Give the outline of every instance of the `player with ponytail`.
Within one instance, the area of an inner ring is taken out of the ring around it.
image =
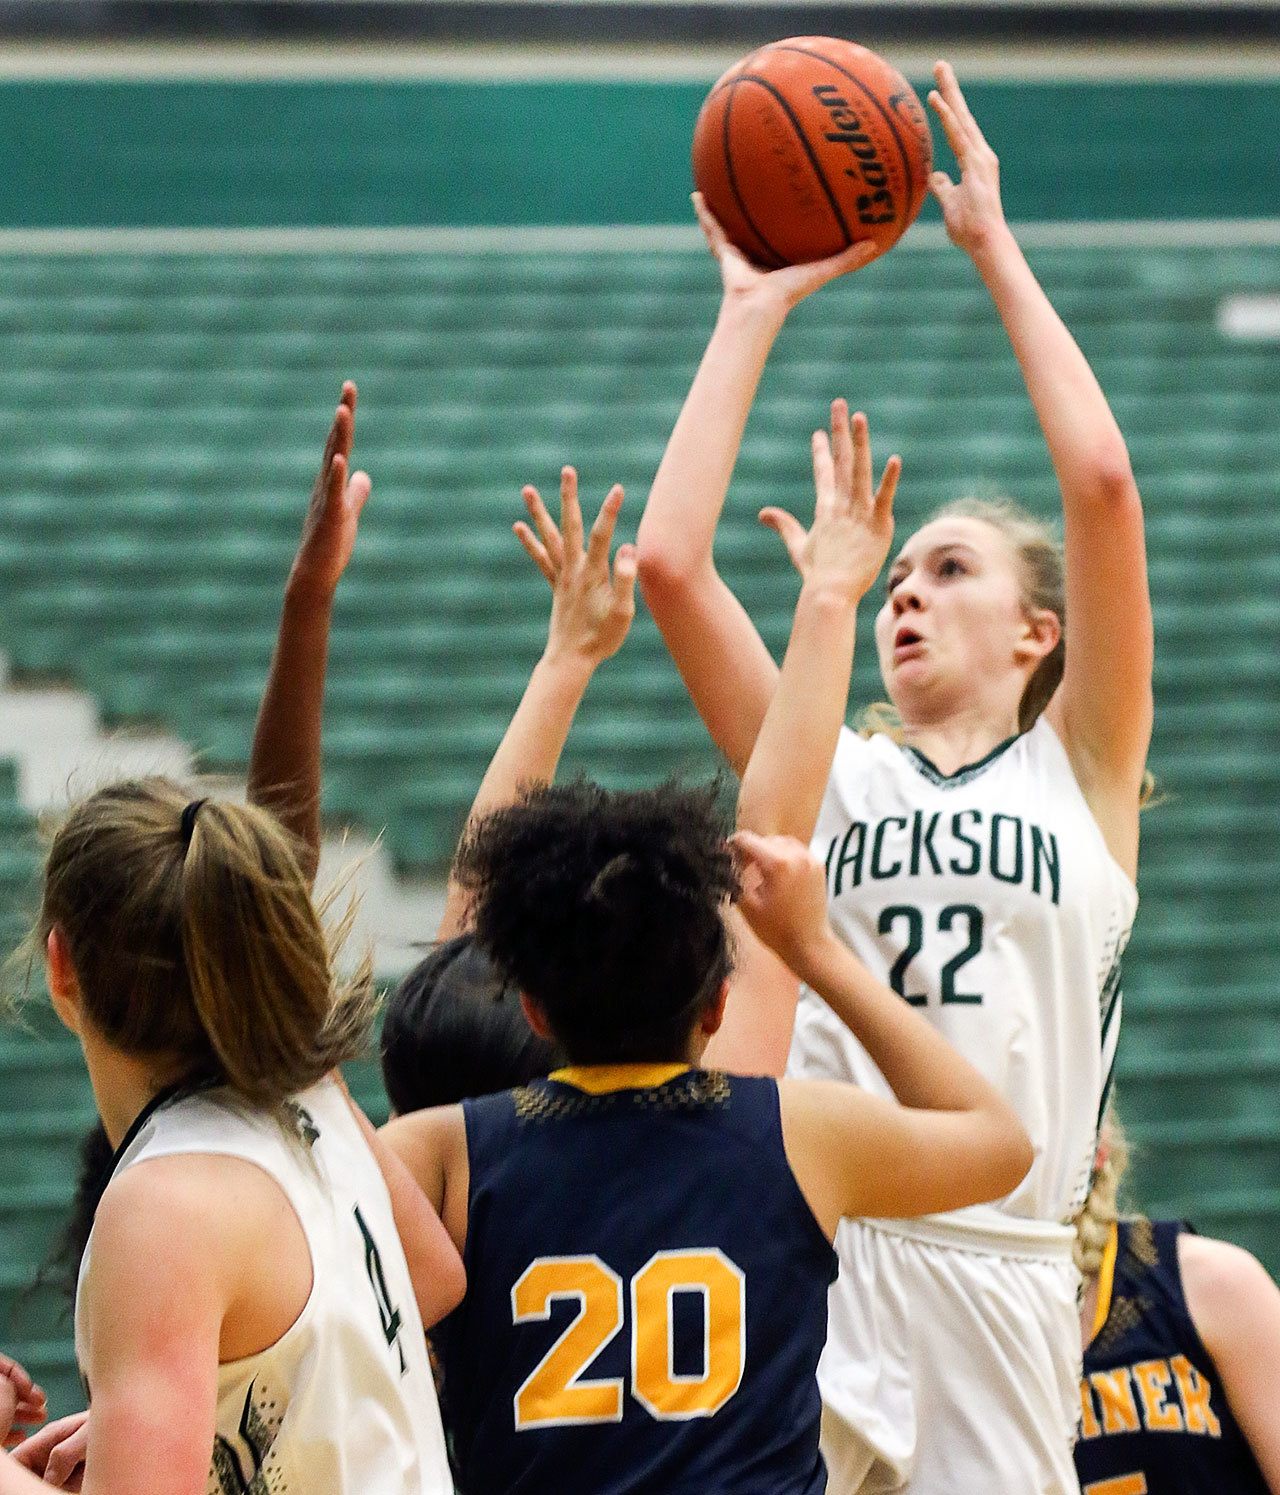
[[[422,1331],[458,1301],[462,1264],[421,1195],[348,1101],[334,1069],[366,1048],[375,1005],[367,961],[342,980],[333,967],[345,920],[329,935],[310,894],[318,844],[318,798],[305,785],[318,771],[319,692],[309,676],[369,488],[363,473],[348,477],[356,389],[348,383],[334,421],[289,585],[265,711],[293,747],[277,755],[278,733],[255,744],[249,795],[276,808],[293,833],[257,802],[241,806],[159,778],[108,786],[72,808],[51,841],[35,947],[44,953],[56,1011],[80,1038],[112,1157],[100,1200],[98,1153],[88,1160],[82,1220],[66,1251],[82,1258],[76,1300],[77,1354],[93,1400],[87,1430],[69,1419],[27,1442],[17,1459],[53,1484],[76,1478],[87,1445],[83,1490],[105,1495],[200,1495],[262,1488],[405,1495],[452,1490]],[[0,1492],[48,1489],[13,1463],[0,1460]]]
[[[1184,1223],[1121,1213],[1117,1199],[1128,1167],[1129,1148],[1117,1118],[1110,1112],[1102,1129],[1090,1192],[1076,1220],[1077,1260],[1085,1282],[1080,1315],[1085,1367],[1081,1383],[1081,1433],[1074,1455],[1084,1495],[1280,1495],[1280,1428],[1275,1415],[1275,1388],[1280,1369],[1280,1290],[1256,1257],[1234,1245],[1200,1236]]]

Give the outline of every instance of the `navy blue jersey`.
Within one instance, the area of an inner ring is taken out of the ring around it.
[[[837,1261],[798,1187],[783,1150],[777,1083],[673,1066],[615,1066],[563,1071],[523,1089],[464,1103],[470,1174],[465,1300],[435,1333],[459,1489],[469,1495],[821,1495],[827,1480],[818,1448],[820,1401],[814,1374],[826,1333],[827,1293]]]
[[[1121,1221],[1111,1239],[1099,1278],[1099,1318],[1103,1321],[1084,1357],[1081,1437],[1076,1448],[1076,1463],[1085,1495],[1269,1495],[1268,1487],[1228,1406],[1216,1369],[1193,1324],[1183,1290],[1177,1250],[1178,1237],[1188,1228],[1179,1222]]]

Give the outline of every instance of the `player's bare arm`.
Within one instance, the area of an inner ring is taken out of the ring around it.
[[[867,241],[829,259],[768,272],[755,268],[732,243],[696,194],[697,216],[722,273],[723,297],[715,328],[656,475],[638,533],[640,580],[645,599],[712,738],[737,774],[744,770],[776,684],[777,667],[746,612],[715,568],[713,542],[747,419],[767,358],[791,308],[833,278],[869,263],[879,251]]]
[[[105,1194],[95,1225],[93,1261],[84,1285],[88,1352],[84,1370],[93,1398],[83,1490],[88,1495],[205,1495],[213,1446],[220,1342],[236,1269],[211,1218],[208,1198],[165,1159],[130,1170]]]
[[[359,518],[372,487],[367,473],[349,473],[355,426],[357,387],[347,380],[333,420],[311,496],[299,546],[286,586],[278,637],[258,717],[250,762],[248,787],[250,799],[271,809],[305,848],[308,874],[314,878],[320,850],[321,730],[332,608],[337,586],[353,552]]]
[[[829,929],[823,868],[796,839],[739,832],[734,841],[744,864],[742,911],[754,929],[832,1008],[858,1038],[893,1089],[898,1105],[838,1083],[796,1080],[780,1082],[784,1136],[789,1160],[819,1222],[833,1239],[840,1217],[864,1215],[907,1216],[951,1209],[1000,1197],[1015,1188],[1032,1164],[1032,1146],[1014,1111],[1000,1095],[929,1023],[874,978]]]
[[[389,1145],[348,1093],[348,1102],[379,1169],[390,1196],[396,1230],[402,1244],[424,1329],[429,1329],[459,1304],[466,1291],[466,1277],[461,1257],[442,1222],[438,1208],[434,1207],[400,1156]]]
[[[1195,1327],[1216,1366],[1231,1409],[1273,1494],[1280,1495],[1280,1431],[1275,1414],[1275,1388],[1280,1369],[1280,1289],[1256,1258],[1233,1244],[1185,1233],[1178,1240],[1179,1263],[1187,1302]]]
[[[949,64],[936,65],[937,88],[928,99],[942,123],[961,171],[958,184],[940,171],[931,180],[951,240],[971,256],[989,291],[1009,336],[1052,459],[1063,499],[1069,624],[1063,682],[1048,712],[1114,856],[1132,874],[1136,871],[1138,802],[1152,727],[1153,636],[1141,501],[1124,439],[1087,360],[1041,288],[1004,219],[1000,196],[998,160],[970,111]]]
[[[761,518],[779,533],[802,580],[791,637],[775,691],[743,777],[737,815],[742,827],[764,835],[785,834],[807,842],[812,835],[830,773],[839,733],[845,721],[853,661],[858,604],[873,585],[884,564],[893,535],[892,503],[901,469],[900,457],[890,456],[878,487],[874,483],[870,437],[866,416],[859,411],[851,420],[846,402],[837,399],[831,407],[831,436],[817,430],[812,441],[816,502],[813,524],[807,531],[795,517],[778,509],[766,510]]]
[[[468,816],[468,825],[514,800],[522,787],[552,782],[579,705],[596,668],[619,650],[632,623],[637,562],[635,546],[621,545],[610,564],[612,541],[624,494],[620,484],[610,488],[587,537],[584,533],[576,470],[566,465],[560,475],[561,522],[557,527],[536,487],[526,485],[522,495],[532,523],[516,522],[514,533],[552,589],[552,606],[546,648],[532,673],[522,700],[483,778]],[[443,940],[462,932],[466,922],[466,898],[451,878],[437,938]]]
[[[465,1248],[468,1209],[469,1175],[465,1120],[461,1105],[426,1109],[393,1119],[381,1129],[380,1136],[387,1147],[396,1154],[443,1222],[458,1252]]]

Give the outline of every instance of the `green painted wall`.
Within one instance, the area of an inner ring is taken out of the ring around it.
[[[688,222],[688,139],[705,88],[699,83],[397,82],[166,82],[0,81],[0,132],[6,162],[0,226],[225,226]],[[976,83],[969,94],[1004,162],[1008,213],[1021,220],[1280,216],[1274,121],[1280,113],[1280,82],[1070,84]]]

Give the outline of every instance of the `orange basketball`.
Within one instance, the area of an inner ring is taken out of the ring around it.
[[[925,111],[908,81],[874,52],[842,39],[800,36],[770,44],[750,54],[722,76],[709,93],[695,125],[692,152],[694,181],[731,240],[754,262],[771,267],[823,258],[869,237],[888,249],[917,217],[926,195],[932,160],[931,137]]]

